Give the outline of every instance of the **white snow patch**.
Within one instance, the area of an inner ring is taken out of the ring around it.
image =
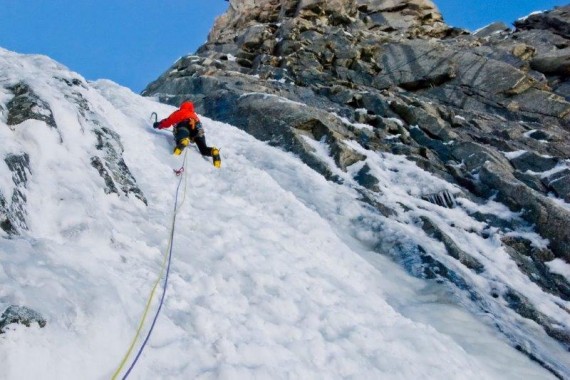
[[[479,212],[483,214],[487,214],[496,216],[504,220],[508,221],[512,220],[516,218],[520,218],[521,213],[516,213],[510,210],[508,207],[501,203],[497,202],[493,200],[488,200],[483,204],[478,204],[466,198],[461,197],[456,199],[457,203],[459,204],[469,212],[472,213]]]
[[[570,211],[570,203],[565,202],[564,199],[559,198],[557,195],[551,192],[548,195],[549,199],[550,199],[554,202],[559,206],[566,209],[566,210]]]
[[[517,150],[519,151],[507,152],[502,152],[507,159],[511,160],[519,157],[528,152],[525,150]]]
[[[386,118],[386,120],[389,120],[394,122],[400,126],[401,127],[405,126],[404,125],[404,123],[401,119],[393,117],[389,117],[391,118]]]
[[[547,248],[550,243],[548,239],[543,238],[535,232],[514,231],[505,234],[505,236],[520,237],[530,241],[532,246],[539,249],[543,249]]]
[[[559,258],[558,258],[546,263],[552,273],[555,273],[560,275],[566,278],[567,281],[570,281],[570,264]]]
[[[302,106],[308,106],[306,104],[294,101],[291,100],[277,95],[258,92],[251,92],[249,93],[245,93],[241,95],[240,94],[240,98],[251,96],[256,96],[261,97],[264,99],[271,98],[269,97],[277,98],[278,101],[283,103],[287,103],[294,104]]]
[[[352,123],[353,126],[358,129],[363,129],[373,131],[374,129],[371,125],[363,123]]]
[[[483,30],[493,24],[488,24],[484,26],[479,28],[472,32],[472,34],[476,34]]]
[[[530,174],[540,174],[541,178],[546,178],[551,176],[557,173],[565,170],[569,168],[570,168],[570,160],[566,160],[564,161],[559,163],[553,168],[547,171],[536,173],[538,172],[526,171]]]
[[[530,130],[524,133],[523,136],[526,137],[531,137],[529,136],[536,132],[538,131],[535,129],[531,129],[533,130]]]
[[[539,11],[534,11],[529,14],[518,19],[516,20],[519,21],[525,21],[530,17],[534,15],[536,15],[541,14],[547,12],[544,10],[537,10]]]

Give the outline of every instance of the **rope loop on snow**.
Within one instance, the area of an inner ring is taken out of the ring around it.
[[[176,176],[179,176],[183,174],[184,172],[184,166],[182,167],[181,168],[177,170],[178,169],[173,169],[174,172]]]
[[[149,296],[142,316],[139,322],[136,333],[132,340],[130,345],[119,366],[112,376],[112,380],[116,380],[123,369],[142,331],[156,291],[161,279],[164,274],[164,283],[161,298],[159,302],[158,307],[149,330],[132,363],[122,378],[124,380],[127,378],[137,362],[147,344],[163,305],[165,297],[171,265],[172,253],[176,221],[176,217],[186,198],[187,180],[187,175],[183,175],[187,157],[187,152],[186,150],[182,166],[179,170],[174,170],[179,179],[175,194],[174,207],[172,218],[169,241],[168,246],[164,254],[160,272],[152,288]],[[182,183],[184,177],[184,189],[182,201],[178,204],[179,191]]]

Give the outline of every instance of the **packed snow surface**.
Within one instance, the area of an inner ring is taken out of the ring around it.
[[[177,220],[170,281],[166,301],[149,344],[132,374],[132,379],[339,379],[550,379],[554,376],[507,344],[485,316],[468,313],[440,285],[413,278],[391,260],[374,252],[366,242],[374,233],[374,223],[366,224],[371,212],[357,199],[355,189],[329,182],[292,155],[258,141],[235,127],[202,117],[208,143],[222,148],[222,169],[216,169],[193,149],[188,152],[186,193]],[[16,237],[0,236],[0,311],[10,304],[24,305],[41,313],[47,320],[46,328],[14,326],[0,337],[0,379],[108,379],[116,369],[131,340],[167,247],[177,178],[172,172],[182,164],[182,158],[172,156],[172,134],[150,128],[150,111],[166,118],[173,108],[142,97],[107,80],[90,83],[45,57],[17,55],[0,49],[0,104],[11,99],[6,87],[25,80],[51,107],[58,126],[57,130],[38,120],[29,120],[10,130],[3,115],[0,124],[0,154],[28,152],[31,172],[26,190],[29,230]],[[96,152],[96,137],[90,130],[97,124],[119,133],[126,163],[148,201],[148,206],[133,196],[104,193],[105,183],[89,161]],[[419,193],[419,168],[400,157],[366,153],[377,175],[404,192],[391,195],[394,203]],[[480,258],[486,265],[498,261],[490,275],[501,277],[510,264],[500,251],[497,257]],[[13,187],[10,171],[0,162],[0,190],[8,195]],[[448,210],[436,221],[454,220],[459,224],[470,224],[458,210]],[[89,119],[77,107],[79,97],[89,103]],[[349,229],[355,219],[364,223],[358,233]],[[69,86],[63,79],[79,79],[83,85]],[[529,297],[539,297],[539,292],[528,283]],[[426,213],[438,207],[420,200]],[[483,244],[466,236],[460,244]],[[420,234],[418,227],[409,226],[408,234]],[[546,312],[553,307],[547,298],[542,305]],[[393,227],[394,236],[405,233]],[[322,145],[317,154],[328,154]],[[524,281],[515,274],[511,281]]]

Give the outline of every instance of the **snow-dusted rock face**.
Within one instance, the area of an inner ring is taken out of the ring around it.
[[[175,105],[186,99],[193,99],[203,114],[236,125],[258,138],[294,153],[327,179],[346,184],[339,172],[350,173],[362,189],[361,199],[388,217],[396,218],[401,212],[375,198],[392,190],[382,188],[382,179],[372,171],[360,149],[403,155],[423,169],[457,187],[475,203],[494,198],[520,214],[527,226],[501,220],[486,213],[473,212],[471,216],[499,233],[498,244],[531,281],[564,300],[570,299],[569,287],[565,280],[550,276],[546,263],[557,257],[570,262],[570,105],[570,86],[566,53],[570,42],[563,28],[570,18],[567,7],[531,16],[525,21],[519,21],[515,32],[499,24],[473,34],[446,25],[432,1],[266,1],[231,1],[228,12],[217,20],[206,43],[194,55],[181,58],[143,92]],[[414,218],[428,236],[442,242],[447,252],[472,273],[486,273],[470,248],[458,249],[457,241],[427,218]],[[515,287],[495,297],[526,318],[541,324],[550,335],[570,348],[569,328],[556,329],[547,316],[529,310],[527,300]],[[414,255],[424,269],[418,276],[444,277],[459,287],[465,287],[454,269],[433,259],[418,242]],[[378,250],[396,256],[403,262],[410,259],[410,248],[378,243]],[[528,227],[549,242],[540,246],[523,235],[511,240],[509,233]],[[315,157],[315,142],[326,143],[331,162]],[[426,189],[418,198],[431,199],[445,189]]]
[[[123,149],[119,136],[113,132],[104,114],[97,110],[87,99],[89,89],[83,79],[70,76],[66,68],[58,67],[49,74],[42,73],[40,67],[33,67],[30,73],[19,67],[19,60],[13,53],[2,51],[1,54],[6,57],[2,63],[3,75],[1,85],[2,106],[5,122],[13,133],[27,135],[30,131],[30,125],[41,130],[39,126],[44,125],[50,128],[60,144],[71,152],[75,151],[74,146],[82,146],[91,156],[92,173],[101,176],[106,185],[105,192],[126,195],[132,194],[146,203],[144,195],[138,186],[122,156]],[[6,151],[3,160],[12,177],[11,185],[2,187],[10,189],[7,193],[0,192],[0,228],[10,235],[18,235],[21,231],[29,229],[26,216],[30,213],[26,195],[29,179],[38,165],[31,165],[31,161],[41,160],[34,151],[28,152],[21,147],[13,149],[13,142],[5,146]],[[73,108],[71,121],[68,115],[56,117],[52,104],[56,104],[61,107],[60,98],[64,99],[63,106]],[[21,60],[36,63],[41,67],[41,57],[23,58]],[[76,133],[82,134],[84,142],[79,143],[69,136],[75,137]],[[44,65],[49,66],[53,63],[46,57]],[[34,136],[33,142],[38,138]]]
[[[568,63],[564,52],[568,42],[558,29],[540,31],[541,35],[551,33],[549,39],[535,37],[537,25],[561,25],[559,19],[567,16],[563,9],[530,16],[527,21],[518,21],[521,29],[515,33],[501,29],[482,37],[473,36],[445,25],[433,3],[426,1],[345,1],[256,1],[231,3],[228,12],[217,20],[207,44],[200,48],[197,55],[180,59],[168,72],[147,88],[145,94],[162,94],[165,100],[176,103],[186,97],[194,97],[206,114],[258,131],[261,125],[280,123],[279,116],[260,112],[260,119],[244,118],[239,107],[250,108],[242,94],[254,92],[274,94],[321,109],[327,109],[352,121],[363,122],[373,127],[373,136],[364,136],[369,147],[403,153],[427,169],[463,186],[478,196],[491,196],[493,191],[512,208],[530,210],[525,215],[550,242],[556,256],[570,260],[570,232],[561,227],[570,219],[569,211],[547,197],[552,194],[566,201],[570,200],[569,176],[540,171],[526,172],[506,163],[493,169],[501,171],[499,182],[487,177],[483,168],[485,154],[482,149],[467,151],[460,147],[465,143],[490,149],[495,153],[528,150],[544,156],[552,156],[559,172],[564,173],[570,151],[568,124],[570,105],[566,100]],[[391,117],[401,118],[407,133],[387,128],[385,120]],[[298,153],[304,150],[294,140],[286,139],[289,148]],[[515,190],[517,182],[532,192]],[[541,17],[558,21],[541,23],[535,20]],[[479,155],[479,160],[470,159],[465,153]],[[474,161],[473,165],[459,166],[464,161]],[[400,139],[391,139],[390,134],[400,135]],[[326,128],[339,130],[329,122]],[[304,130],[302,126],[291,131]]]
[[[363,148],[364,136],[373,139],[373,127],[364,123],[353,123],[320,109],[265,93],[243,94],[243,111],[257,118],[281,111],[283,123],[272,128],[251,125],[253,131],[285,147],[288,138],[301,140],[305,160],[256,139],[236,127],[201,116],[209,143],[222,147],[223,167],[217,170],[189,147],[183,194],[177,213],[169,287],[152,336],[131,377],[153,379],[238,378],[322,378],[553,379],[551,372],[570,375],[566,350],[548,335],[565,334],[570,317],[559,311],[570,306],[560,295],[570,269],[562,260],[550,260],[545,275],[547,292],[520,270],[499,241],[508,237],[516,251],[543,258],[550,254],[545,243],[518,215],[492,200],[476,204],[459,188],[423,170],[403,156]],[[23,55],[0,50],[0,216],[13,227],[0,230],[0,356],[2,379],[110,379],[130,343],[168,247],[175,191],[180,182],[171,169],[181,167],[181,157],[171,155],[173,140],[170,132],[151,129],[150,111],[164,117],[174,109],[107,81],[89,82],[46,57]],[[477,213],[513,228],[509,235],[470,216]],[[385,118],[387,128],[405,133],[407,125],[399,118]],[[26,90],[25,101],[13,101],[17,84]],[[520,262],[532,271],[534,262],[521,255]],[[9,114],[20,115],[20,122],[8,124]],[[416,276],[433,281],[416,279],[403,271],[401,265]],[[518,158],[520,166],[529,164],[522,153]],[[485,321],[475,318],[484,306]],[[290,132],[291,122],[299,126],[297,133]],[[518,350],[533,354],[533,362]],[[526,318],[541,321],[542,328]]]
[[[501,152],[527,150],[553,157],[562,173],[570,151],[567,127],[570,105],[565,99],[567,88],[565,78],[567,66],[563,33],[541,29],[536,37],[536,25],[550,25],[532,20],[565,18],[563,9],[551,13],[532,15],[525,21],[519,21],[521,29],[511,36],[511,32],[501,29],[480,38],[468,35],[451,36],[463,33],[441,23],[441,16],[431,2],[403,1],[360,1],[356,2],[298,1],[232,2],[227,13],[219,18],[211,33],[209,43],[200,48],[198,56],[182,58],[162,77],[148,87],[147,94],[166,94],[173,104],[188,96],[194,96],[208,114],[257,129],[274,117],[261,112],[259,121],[241,117],[237,103],[250,102],[240,96],[249,92],[271,93],[323,109],[333,109],[336,114],[374,126],[374,138],[365,137],[370,145],[380,147],[386,143],[385,132],[403,135],[397,130],[387,130],[385,118],[399,117],[409,126],[419,125],[419,129],[408,132],[413,138],[390,139],[387,149],[404,153],[431,170],[460,183],[478,195],[489,196],[497,185],[500,195],[508,192],[514,182],[487,181],[487,187],[472,179],[473,172],[482,169],[483,160],[466,171],[455,165],[466,160],[463,149],[454,149],[449,142],[470,142]],[[570,259],[570,235],[561,226],[569,216],[555,204],[547,200],[548,208],[535,201],[530,208],[544,211],[528,212],[527,217],[551,242],[551,247],[558,256]],[[567,175],[557,175],[555,180],[543,171],[530,174],[506,164],[500,167],[537,193],[537,199],[552,193],[562,199],[570,199]],[[530,207],[526,200],[506,195],[502,199],[516,209]],[[416,143],[427,148],[433,155],[429,157],[416,150]],[[539,215],[551,214],[551,208],[558,217],[551,219]],[[394,142],[405,143],[405,151]],[[442,40],[426,39],[438,35]],[[390,16],[401,25],[391,23]],[[199,101],[205,95],[209,101]],[[403,94],[395,88],[408,91]]]
[[[39,313],[26,307],[12,305],[5,310],[0,317],[0,334],[4,333],[7,326],[14,324],[21,324],[28,327],[33,323],[37,323],[41,328],[45,327],[47,322]]]
[[[220,88],[217,100],[227,106],[217,108],[207,93],[200,104],[218,112],[229,111],[236,122],[259,140],[233,126],[201,117],[209,143],[222,147],[224,167],[219,171],[190,148],[187,163],[187,195],[177,215],[170,288],[155,331],[133,377],[189,379],[204,377],[254,378],[374,378],[551,379],[554,373],[568,378],[568,266],[552,252],[530,224],[498,202],[474,197],[467,189],[431,174],[401,154],[423,137],[429,149],[414,145],[418,153],[433,158],[432,149],[466,157],[464,171],[487,165],[552,170],[553,160],[519,151],[504,154],[470,141],[442,142],[459,136],[457,130],[448,130],[435,105],[402,95],[389,95],[393,105],[364,93],[353,114],[329,112],[343,99],[351,103],[351,92],[341,86],[327,98],[303,87],[274,81],[283,94],[266,93],[268,82],[236,72],[234,78],[251,88],[239,94],[229,86]],[[172,135],[150,129],[149,111],[165,117],[174,109],[106,81],[91,83],[45,57],[21,55],[0,50],[0,217],[0,310],[9,324],[0,337],[2,377],[9,379],[109,378],[128,346],[167,246],[171,216],[180,158],[172,156]],[[367,108],[397,110],[378,118],[384,127],[371,125]],[[186,57],[182,64],[199,69],[207,58]],[[28,318],[30,309],[40,313],[35,323]],[[205,75],[195,84],[212,85]],[[210,70],[225,65],[212,59]]]

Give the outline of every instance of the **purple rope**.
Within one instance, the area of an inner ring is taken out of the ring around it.
[[[169,275],[171,264],[172,253],[174,242],[174,235],[177,210],[178,198],[179,191],[183,176],[180,176],[179,184],[178,184],[175,197],[174,215],[173,222],[173,227],[171,232],[170,241],[171,241],[170,245],[167,268],[165,278],[162,295],[160,301],[159,306],[155,315],[153,321],[145,339],[131,365],[125,374],[122,379],[125,380],[129,375],[132,369],[133,369],[142,353],[148,341],[153,330],[163,305],[167,288]],[[182,168],[185,166],[183,164]]]

